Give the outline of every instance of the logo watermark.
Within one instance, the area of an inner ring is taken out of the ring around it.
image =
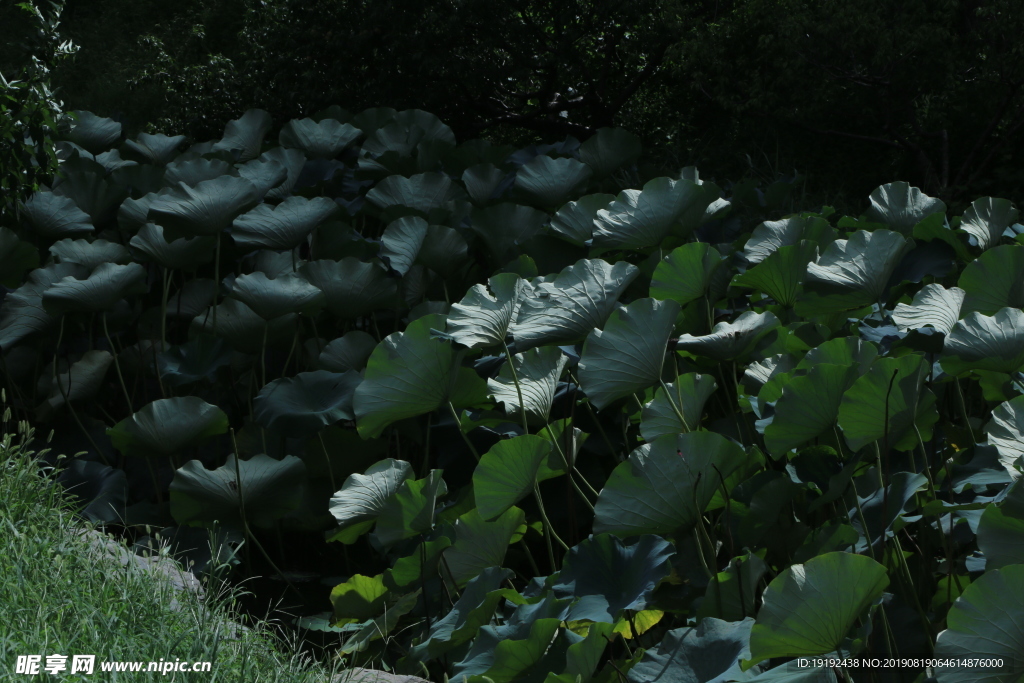
[[[152,672],[164,675],[177,672],[211,672],[212,663],[208,661],[183,661],[179,658],[172,661],[161,659],[157,661],[101,661],[97,664],[96,655],[72,655],[53,654],[49,655],[20,655],[16,658],[15,673],[30,676],[46,673],[54,675],[66,673],[93,675],[96,671],[105,672]]]

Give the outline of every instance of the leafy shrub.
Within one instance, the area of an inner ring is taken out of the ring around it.
[[[877,187],[863,216],[840,216],[830,208],[793,213],[789,195],[798,179],[717,185],[690,169],[640,183],[636,137],[607,127],[588,140],[512,149],[476,140],[458,143],[448,126],[424,111],[377,108],[353,115],[335,106],[312,119],[292,120],[271,137],[270,116],[254,109],[227,125],[221,138],[188,147],[181,136],[147,135],[124,141],[119,124],[81,111],[65,136],[61,177],[26,201],[19,230],[4,232],[10,287],[0,312],[4,378],[18,409],[41,423],[61,421],[69,451],[83,450],[72,474],[95,493],[82,509],[95,522],[162,528],[202,571],[211,554],[190,540],[195,528],[218,528],[223,542],[247,549],[239,573],[271,572],[311,602],[299,624],[339,636],[338,652],[405,671],[477,681],[548,680],[837,680],[833,670],[801,671],[787,658],[812,655],[981,653],[1003,658],[1002,668],[938,668],[941,681],[1005,680],[1024,636],[1012,616],[1022,605],[1020,483],[1024,247],[1016,209],[1007,199],[979,198],[960,216],[905,182]],[[315,616],[328,591],[295,584],[308,567],[332,579],[331,613]]]

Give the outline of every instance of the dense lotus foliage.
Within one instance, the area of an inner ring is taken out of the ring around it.
[[[346,657],[438,680],[567,683],[890,680],[992,683],[1019,679],[1024,658],[1024,239],[1016,208],[1006,199],[981,197],[960,215],[903,182],[880,186],[856,218],[831,211],[788,213],[795,179],[715,185],[687,167],[672,177],[640,178],[638,139],[622,129],[601,129],[594,137],[516,149],[457,139],[428,112],[373,109],[354,115],[335,108],[273,131],[269,115],[254,109],[228,124],[221,139],[187,146],[182,136],[147,135],[125,140],[118,122],[77,111],[58,147],[61,173],[19,208],[20,224],[0,229],[0,355],[7,398],[18,414],[57,432],[52,447],[73,455],[59,478],[78,495],[86,518],[123,529],[141,548],[167,543],[199,572],[227,562],[238,577],[272,573],[300,600],[298,627],[319,631]],[[1002,658],[1002,666],[873,671],[798,667],[793,658],[832,654]]]

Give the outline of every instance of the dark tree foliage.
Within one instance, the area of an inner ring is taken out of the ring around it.
[[[1011,0],[981,1],[812,0],[638,0],[634,2],[524,0],[496,3],[479,0],[429,0],[415,4],[343,0],[188,0],[170,4],[149,0],[69,0],[66,17],[82,53],[56,75],[65,97],[73,106],[123,118],[129,131],[147,124],[202,139],[219,134],[219,123],[253,106],[267,109],[278,123],[339,104],[353,111],[377,105],[437,112],[462,137],[486,136],[514,143],[572,135],[583,140],[597,127],[616,124],[638,132],[657,167],[696,164],[716,176],[734,178],[751,172],[771,179],[798,169],[809,173],[820,200],[840,204],[897,175],[951,202],[979,194],[1012,195],[1024,178],[1018,170],[1024,110],[1024,63],[1017,37],[1024,26],[1024,14]]]

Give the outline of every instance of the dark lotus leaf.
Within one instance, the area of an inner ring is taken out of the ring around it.
[[[128,489],[127,478],[124,471],[100,463],[74,459],[58,476],[56,480],[78,504],[80,514],[91,522],[99,524],[110,523],[119,523],[124,520]]]
[[[669,560],[675,553],[673,546],[659,536],[644,535],[627,545],[615,536],[603,534],[589,537],[569,550],[552,589],[557,597],[580,597],[573,609],[573,618],[615,623],[625,609],[639,611],[646,608],[652,592],[671,571]]]
[[[74,240],[67,238],[52,244],[49,250],[57,263],[76,263],[91,271],[103,263],[109,263],[126,264],[131,260],[131,256],[127,248],[120,244],[101,239],[90,242],[84,239]]]
[[[265,197],[272,189],[280,186],[288,178],[288,171],[280,162],[267,158],[262,157],[237,166],[237,171],[239,176],[253,183],[261,197]]]
[[[88,111],[76,110],[71,112],[72,117],[61,125],[61,133],[63,138],[83,148],[92,154],[98,154],[110,148],[120,137],[122,133],[122,125],[112,119],[98,116]]]
[[[259,160],[268,161],[273,161],[283,166],[287,173],[285,180],[266,194],[266,198],[272,200],[281,200],[290,195],[297,182],[306,162],[306,157],[300,150],[277,147],[262,153]]]
[[[215,238],[210,236],[184,237],[168,241],[162,227],[154,223],[147,223],[140,228],[138,233],[131,238],[129,245],[136,251],[158,263],[165,268],[191,270],[212,260],[215,252]]]
[[[162,165],[167,164],[177,155],[185,140],[185,136],[181,135],[173,136],[168,136],[164,134],[156,134],[140,133],[135,140],[127,140],[124,144],[126,155],[147,163]]]
[[[318,122],[308,118],[299,120],[295,118],[283,126],[279,135],[279,142],[283,148],[297,148],[303,151],[308,159],[332,159],[336,157],[362,135],[362,131],[349,123],[343,123],[331,118],[323,119]]]
[[[275,206],[264,203],[257,206],[234,220],[231,235],[237,246],[243,250],[263,249],[282,250],[292,249],[304,242],[316,227],[338,213],[340,209],[336,203],[324,197],[307,198],[292,196]]]
[[[202,181],[193,188],[181,183],[174,192],[157,198],[151,204],[148,215],[149,219],[167,229],[171,228],[186,236],[218,235],[229,228],[234,219],[257,204],[260,200],[256,186],[241,177],[223,176],[215,179]]]
[[[341,420],[353,420],[355,416],[352,409],[353,395],[362,378],[358,371],[352,370],[340,374],[322,370],[298,373],[295,377],[274,380],[262,388],[253,401],[254,415],[257,422],[270,429],[280,429],[283,433],[293,436],[307,436]]]
[[[200,157],[193,158],[183,157],[166,165],[164,181],[167,186],[174,188],[180,183],[184,183],[190,187],[194,187],[203,181],[216,179],[226,175],[234,176],[239,174],[237,169],[229,163],[221,159],[208,159]]]
[[[5,296],[0,311],[0,349],[8,350],[33,334],[48,331],[57,321],[43,306],[43,294],[63,278],[76,276],[83,277],[87,274],[79,264],[51,264],[34,270],[29,274],[28,282]]]
[[[750,655],[749,642],[754,621],[751,617],[738,622],[728,622],[709,617],[702,620],[697,627],[685,627],[669,631],[657,646],[644,652],[643,657],[628,673],[627,680],[631,683],[694,683],[705,681],[745,680],[741,662]]]
[[[326,297],[326,307],[335,315],[344,319],[350,319],[366,315],[378,309],[393,307],[398,293],[398,281],[388,276],[387,272],[377,264],[360,262],[357,258],[347,257],[339,261],[322,260],[312,261],[302,266],[299,271],[309,282],[323,291]]]
[[[45,239],[56,239],[70,235],[77,235],[94,231],[91,217],[77,206],[72,198],[49,192],[36,192],[22,205],[22,209],[35,233]]]
[[[187,396],[154,400],[106,431],[115,448],[127,456],[166,456],[179,453],[208,439],[228,432],[228,417],[220,408],[194,396]]]
[[[231,362],[231,349],[223,339],[203,334],[179,346],[174,346],[158,355],[157,362],[162,381],[169,386],[181,386],[200,381],[214,381],[217,371],[221,368],[229,366]]]
[[[69,276],[54,284],[42,296],[44,308],[52,315],[57,315],[67,312],[105,312],[113,308],[116,303],[126,296],[147,291],[146,274],[145,268],[139,264],[133,263],[122,265],[110,263],[102,263],[84,280]]]
[[[268,112],[258,109],[249,109],[240,118],[230,121],[226,126],[222,139],[213,145],[212,151],[230,151],[239,153],[238,161],[244,162],[257,158],[260,154],[263,141],[272,124],[272,120]]]

